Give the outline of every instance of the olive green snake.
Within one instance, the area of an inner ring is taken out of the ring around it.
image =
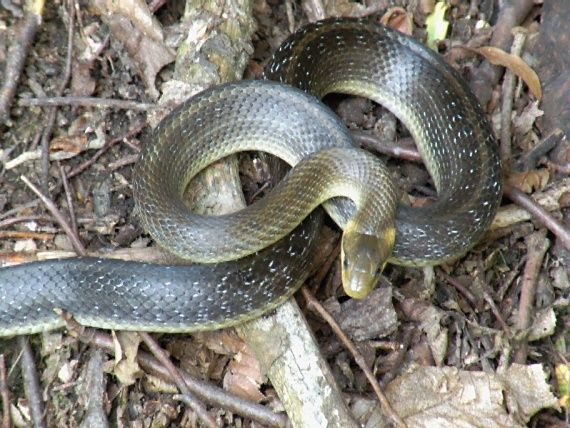
[[[63,326],[64,322],[54,309],[64,309],[85,325],[106,328],[168,332],[187,332],[225,327],[259,316],[287,300],[307,277],[320,221],[319,214],[310,214],[321,202],[344,232],[341,247],[343,281],[349,295],[361,297],[371,290],[386,261],[408,265],[432,265],[461,256],[481,238],[494,216],[501,199],[501,173],[495,138],[480,106],[462,78],[441,57],[414,40],[383,26],[356,19],[331,19],[306,26],[283,43],[265,69],[265,80],[236,82],[208,89],[181,104],[150,133],[134,172],[133,192],[140,221],[158,244],[177,255],[201,263],[189,266],[166,266],[106,259],[82,258],[37,262],[0,269],[0,336],[30,334]],[[388,108],[405,124],[417,145],[438,192],[437,201],[421,208],[403,206],[386,170],[374,156],[354,147],[348,130],[318,98],[332,92],[364,96]],[[275,155],[296,166],[269,194],[246,209],[230,215],[208,217],[189,212],[182,195],[192,177],[215,160],[243,150],[261,150]]]

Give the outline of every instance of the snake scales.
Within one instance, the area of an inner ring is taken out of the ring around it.
[[[438,191],[438,201],[421,209],[395,205],[397,194],[372,156],[351,147],[349,134],[328,109],[310,95],[286,85],[260,81],[235,83],[210,89],[183,103],[152,132],[135,172],[133,188],[142,222],[157,242],[180,256],[192,252],[197,261],[215,261],[225,252],[231,260],[260,249],[257,254],[231,261],[189,266],[161,266],[122,261],[81,258],[40,262],[0,269],[0,336],[28,334],[60,327],[64,324],[53,308],[66,309],[82,324],[105,328],[177,332],[219,328],[259,316],[287,299],[305,279],[320,219],[315,213],[299,226],[285,211],[304,216],[292,201],[306,197],[320,197],[319,202],[304,201],[306,211],[331,196],[351,196],[353,203],[336,198],[326,204],[335,221],[350,231],[357,225],[356,241],[343,242],[343,252],[360,251],[359,255],[344,254],[343,269],[349,272],[347,281],[374,280],[388,255],[391,262],[412,265],[434,264],[461,256],[478,241],[493,218],[501,198],[500,165],[492,131],[476,99],[461,78],[439,56],[408,37],[384,27],[353,19],[332,19],[309,25],[288,39],[276,53],[265,71],[265,77],[292,85],[318,97],[335,92],[365,96],[387,107],[403,121],[415,140]],[[191,177],[206,165],[237,150],[257,149],[272,152],[307,171],[300,179],[287,175],[285,200],[273,195],[247,212],[220,218],[189,216],[180,196]],[[278,238],[267,238],[274,219],[286,224],[285,238],[262,250]],[[325,177],[336,179],[334,192],[310,190]],[[320,173],[304,166],[314,163],[341,168],[341,172]],[[198,144],[206,154],[195,164]],[[321,161],[307,155],[317,151],[325,153]],[[256,209],[274,204],[270,215]],[[377,239],[370,236],[372,229],[383,231]],[[300,191],[287,187],[296,181],[302,186]],[[281,141],[293,141],[293,145],[283,149]],[[364,184],[370,175],[376,180],[374,185]],[[366,293],[354,284],[353,294]],[[371,203],[363,194],[376,193]],[[387,187],[387,193],[379,192],[376,186]]]

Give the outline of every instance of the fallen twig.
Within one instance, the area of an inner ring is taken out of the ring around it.
[[[67,176],[69,180],[70,179],[81,173],[93,165],[108,149],[114,145],[127,139],[131,138],[140,133],[145,126],[146,126],[146,122],[139,122],[131,129],[128,132],[105,143],[105,145],[94,154],[90,159],[68,172]]]
[[[415,147],[411,138],[402,139],[396,144],[393,143],[395,142],[383,140],[369,133],[358,131],[352,131],[351,134],[353,137],[354,141],[362,147],[373,152],[384,154],[396,158],[421,163],[422,159],[419,153]]]
[[[301,291],[307,302],[307,307],[316,312],[327,322],[346,348],[351,354],[354,360],[364,373],[368,381],[371,385],[386,415],[399,427],[406,427],[405,423],[393,409],[387,398],[384,394],[379,384],[371,370],[366,363],[365,359],[358,351],[356,347],[334,319],[315,298],[306,286],[302,286]]]
[[[146,111],[165,107],[150,103],[143,103],[129,100],[109,99],[93,97],[71,96],[55,96],[53,97],[31,98],[22,98],[18,100],[18,105],[26,107],[44,107],[49,106],[53,107],[60,106],[87,107],[100,108],[110,108],[126,110]]]
[[[58,209],[50,198],[46,196],[32,183],[24,176],[21,176],[22,181],[38,196],[70,239],[71,243],[78,255],[82,256],[86,255],[86,250],[78,236]]]
[[[522,279],[518,318],[516,324],[516,328],[520,331],[526,330],[531,326],[534,310],[534,306],[536,287],[540,271],[545,254],[548,249],[550,244],[546,236],[546,230],[543,229],[528,236],[526,240],[527,248],[527,258]],[[514,356],[514,362],[525,365],[528,351],[528,344],[525,337],[521,342]]]
[[[11,401],[10,396],[10,392],[7,385],[7,375],[6,370],[5,359],[4,354],[0,354],[0,395],[2,399],[2,428],[12,428],[10,405]]]
[[[266,407],[229,393],[209,383],[194,378],[180,369],[180,373],[189,389],[198,397],[212,405],[224,408],[265,425],[273,427],[286,427],[287,417],[282,413],[276,413]],[[84,343],[98,347],[113,355],[116,349],[112,337],[107,333],[82,326],[75,321],[70,314],[63,313],[68,329]],[[137,360],[142,368],[169,381],[174,382],[170,372],[154,357],[148,353],[138,350]]]
[[[202,422],[211,428],[217,428],[216,422],[206,409],[194,395],[189,388],[180,372],[170,360],[168,355],[165,352],[152,337],[149,333],[143,332],[139,332],[138,334],[158,361],[167,369],[170,375],[185,398],[184,402],[194,411]]]
[[[58,107],[50,107],[41,137],[41,184],[42,191],[45,195],[49,195],[49,191],[50,145],[50,141]],[[69,18],[68,27],[68,42],[65,66],[62,81],[57,91],[56,95],[60,97],[67,86],[71,76],[71,65],[73,49],[73,34],[75,19],[75,15],[72,2],[68,0],[68,14]]]
[[[70,226],[73,231],[73,234],[78,237],[79,235],[76,218],[74,204],[74,199],[72,193],[70,189],[68,180],[64,169],[62,165],[58,161],[60,176],[63,186],[65,193],[67,204],[70,221]]]
[[[504,170],[509,172],[512,161],[511,141],[512,137],[511,129],[512,125],[512,110],[514,98],[514,92],[517,80],[517,77],[513,71],[507,69],[503,83],[501,114],[500,155]],[[522,29],[516,31],[510,53],[517,56],[521,55],[526,39],[526,32]]]
[[[570,231],[543,208],[523,192],[511,185],[505,184],[504,187],[504,194],[511,200],[525,209],[534,217],[559,238],[565,247],[570,250]]]
[[[9,109],[15,94],[29,49],[35,37],[37,30],[41,23],[44,0],[27,0],[25,7],[26,11],[24,19],[20,24],[16,32],[15,37],[8,51],[4,75],[4,81],[0,90],[0,118],[7,118],[9,113]]]
[[[20,362],[22,374],[24,381],[24,387],[33,423],[36,428],[41,428],[45,427],[44,412],[44,407],[42,399],[42,395],[33,354],[27,336],[18,336],[18,342],[22,352],[22,358]]]
[[[438,267],[438,274],[441,276],[458,291],[460,292],[474,309],[478,309],[479,305],[476,298],[472,292],[459,281],[449,275],[442,269]]]

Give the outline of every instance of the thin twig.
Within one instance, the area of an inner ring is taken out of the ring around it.
[[[31,347],[26,336],[18,336],[18,342],[22,352],[22,358],[20,362],[22,374],[24,381],[24,387],[30,410],[34,427],[41,428],[45,427],[44,414],[44,407],[42,399],[41,389],[37,375],[37,371]]]
[[[558,237],[566,249],[570,250],[570,231],[560,222],[556,219],[547,211],[539,205],[522,191],[515,187],[505,183],[503,191],[506,196],[514,202],[525,209],[542,224]]]
[[[62,165],[58,161],[60,176],[63,186],[66,197],[68,207],[68,211],[70,220],[70,226],[72,229],[75,236],[79,236],[75,212],[73,195],[70,189],[66,174],[64,169]]]
[[[19,25],[14,38],[8,51],[5,68],[3,75],[3,83],[0,92],[0,118],[7,118],[9,113],[10,106],[16,92],[21,74],[25,64],[26,57],[41,23],[44,0],[39,1],[29,0],[26,3],[26,11],[24,19]]]
[[[31,215],[29,216],[18,216],[1,220],[0,221],[0,229],[3,229],[7,227],[18,223],[27,222],[41,222],[50,223],[54,221],[51,217],[43,215]]]
[[[273,427],[285,427],[287,423],[287,416],[282,413],[276,413],[266,407],[229,393],[209,383],[194,378],[181,370],[181,374],[189,389],[201,399],[213,405],[224,408],[265,425]],[[74,334],[84,343],[98,347],[113,355],[116,351],[113,339],[108,333],[85,327],[77,323],[70,314],[63,312],[62,315],[70,332]],[[172,374],[154,357],[145,351],[138,351],[137,360],[142,368],[167,380],[173,382]]]
[[[497,320],[501,325],[503,331],[507,332],[509,331],[509,327],[502,316],[493,299],[485,290],[483,293],[483,297],[489,306],[492,312]]]
[[[18,100],[18,105],[26,107],[66,106],[104,108],[109,108],[127,110],[146,111],[161,108],[166,108],[166,106],[149,103],[143,103],[129,100],[111,99],[92,97],[70,96],[57,96],[53,97],[29,98],[22,98]]]
[[[500,155],[505,171],[509,171],[512,160],[511,142],[512,136],[511,130],[514,93],[517,81],[517,77],[513,71],[507,69],[503,83],[501,115]],[[511,49],[511,54],[520,57],[526,40],[526,31],[520,29],[515,33],[513,43]]]
[[[77,167],[70,171],[67,175],[68,179],[70,179],[81,173],[93,165],[108,149],[114,145],[127,139],[131,138],[140,133],[147,123],[144,122],[138,123],[130,130],[125,134],[115,138],[105,143],[103,147],[96,152],[89,160],[81,164]]]
[[[528,236],[525,240],[527,247],[527,261],[524,269],[521,287],[521,292],[518,316],[516,327],[519,331],[525,331],[531,326],[534,309],[535,293],[539,275],[544,257],[549,247],[549,242],[546,236],[546,230],[543,229]],[[528,343],[524,338],[515,353],[514,358],[514,362],[525,365],[528,351]]]
[[[351,354],[354,360],[364,373],[367,379],[371,385],[386,415],[391,418],[394,423],[399,427],[407,427],[405,423],[393,409],[387,398],[384,394],[379,384],[371,370],[368,366],[364,358],[359,352],[356,347],[341,328],[334,318],[329,314],[313,295],[307,287],[303,286],[301,291],[307,303],[308,308],[316,312],[324,319]]]
[[[358,131],[352,131],[351,134],[355,142],[365,149],[378,153],[390,156],[396,158],[421,163],[422,159],[419,153],[413,144],[413,140],[410,138],[401,139],[398,144],[394,144],[394,142],[381,139],[369,133]]]
[[[34,239],[44,241],[51,241],[54,237],[54,233],[44,232],[27,231],[17,230],[0,230],[0,239]]]
[[[2,398],[2,428],[11,428],[12,426],[10,407],[11,400],[10,396],[10,392],[8,388],[7,381],[7,375],[4,354],[0,354],[0,395]]]
[[[501,302],[504,300],[506,292],[510,287],[513,282],[518,276],[521,268],[525,262],[527,258],[523,257],[517,262],[516,266],[512,267],[506,276],[502,283],[498,289],[495,294],[495,299],[497,302]]]
[[[48,113],[46,122],[43,128],[41,139],[41,181],[42,191],[45,195],[49,195],[49,175],[50,161],[49,157],[50,141],[54,125],[57,112],[57,107],[51,107]],[[57,96],[61,96],[68,84],[71,76],[71,65],[73,50],[73,34],[75,19],[74,7],[71,1],[68,1],[68,14],[69,18],[68,27],[68,41],[66,59],[62,81],[56,93]]]
[[[79,238],[74,232],[74,231],[67,221],[55,205],[53,201],[42,193],[39,189],[24,176],[20,176],[21,180],[39,197],[46,207],[54,217],[60,226],[68,236],[73,247],[77,254],[83,256],[87,254],[86,250]]]
[[[145,343],[151,352],[162,364],[169,372],[171,377],[175,382],[179,390],[181,391],[185,398],[185,403],[189,405],[192,410],[196,413],[200,420],[210,428],[217,428],[216,422],[206,409],[194,395],[191,391],[178,370],[171,361],[166,353],[152,337],[149,333],[143,332],[138,332],[139,335]]]
[[[449,275],[442,269],[438,267],[438,272],[445,280],[459,291],[468,301],[473,308],[477,309],[479,305],[476,298],[472,292],[459,281]]]

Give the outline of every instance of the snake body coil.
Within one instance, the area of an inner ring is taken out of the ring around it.
[[[350,148],[350,137],[342,125],[316,99],[290,87],[261,81],[226,85],[206,91],[183,104],[154,130],[137,167],[134,189],[141,220],[156,241],[176,254],[210,262],[229,257],[235,259],[275,241],[273,219],[286,224],[282,237],[299,223],[290,219],[284,208],[302,212],[301,218],[318,203],[332,196],[350,196],[356,204],[359,234],[366,236],[369,228],[391,230],[383,219],[393,217],[397,195],[370,156]],[[441,58],[413,40],[389,29],[354,19],[326,20],[306,27],[282,44],[266,71],[266,78],[287,82],[319,97],[334,91],[364,96],[383,104],[401,119],[416,141],[438,191],[438,201],[421,209],[400,206],[396,214],[396,240],[391,262],[416,265],[433,264],[458,257],[477,242],[493,218],[501,198],[500,166],[493,135],[480,107],[462,79]],[[27,334],[60,327],[63,323],[53,308],[61,308],[73,314],[80,323],[105,328],[177,332],[219,328],[258,316],[287,299],[306,278],[319,216],[313,215],[291,234],[256,255],[229,262],[194,266],[162,266],[87,258],[34,263],[0,270],[0,335]],[[239,150],[263,149],[303,168],[313,160],[302,160],[309,154],[324,150],[326,164],[339,163],[353,184],[370,175],[388,189],[386,193],[377,192],[369,212],[361,208],[366,197],[353,194],[340,176],[333,193],[311,192],[321,201],[304,201],[302,210],[297,204],[321,177],[311,171],[301,178],[291,178],[279,187],[286,190],[282,198],[274,196],[236,219],[193,216],[190,222],[180,196],[192,176],[214,160]],[[337,223],[350,229],[355,204],[336,199],[326,206]],[[189,138],[202,140],[204,148],[197,163]],[[299,179],[302,189],[299,193],[288,185]],[[286,138],[295,143],[288,149],[279,145]],[[255,211],[265,206],[273,206],[273,212]],[[227,144],[213,144],[220,139]],[[382,242],[383,249],[392,243]]]

